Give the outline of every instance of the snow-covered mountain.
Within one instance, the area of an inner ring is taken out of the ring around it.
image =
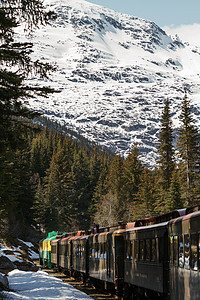
[[[160,116],[164,106],[164,100],[168,97],[171,101],[171,110],[173,114],[174,126],[178,127],[178,118],[185,88],[189,91],[189,97],[194,105],[194,115],[200,124],[200,49],[183,42],[176,36],[172,38],[154,23],[143,19],[123,14],[89,3],[84,0],[45,0],[44,2],[48,9],[54,10],[58,16],[50,25],[38,29],[28,38],[21,30],[20,39],[32,39],[34,46],[34,58],[57,64],[58,68],[49,81],[38,81],[35,77],[31,79],[33,83],[49,85],[62,91],[60,93],[51,95],[48,99],[33,98],[30,102],[31,107],[42,112],[51,119],[59,122],[76,131],[90,140],[105,146],[122,155],[126,155],[136,142],[139,146],[143,160],[152,166],[155,161]]]

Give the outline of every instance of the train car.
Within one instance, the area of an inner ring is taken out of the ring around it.
[[[57,238],[50,241],[51,247],[51,266],[52,268],[56,268],[59,269],[59,260],[60,246],[60,242],[62,238],[63,234],[62,235],[58,235],[55,237]]]
[[[76,278],[82,278],[82,279],[84,283],[88,279],[89,271],[89,252],[88,235],[79,235],[81,236],[76,236],[69,239],[69,243],[70,241],[72,245],[72,252],[71,265],[72,275]]]
[[[72,264],[73,254],[74,253],[72,241],[74,241],[72,240],[79,237],[85,232],[81,231],[77,231],[79,232],[71,232],[63,235],[59,242],[59,256],[57,266],[67,274],[69,275],[73,275],[71,274],[74,273]]]
[[[51,268],[51,241],[55,239],[56,239],[57,233],[56,231],[51,231],[53,232],[49,232],[46,239],[44,239],[42,243],[43,249],[43,266],[50,268]]]
[[[70,274],[71,270],[71,242],[70,244],[69,239],[72,237],[69,235],[64,235],[60,241],[59,256],[59,268],[61,268],[66,274]]]
[[[200,204],[194,207],[175,211],[155,217],[138,220],[132,223],[124,224],[120,223],[116,226],[104,228],[99,228],[98,226],[87,235],[82,231],[71,233],[56,237],[53,233],[49,233],[48,237],[39,243],[41,263],[47,267],[57,266],[70,275],[91,281],[95,285],[100,285],[107,289],[116,290],[120,299],[128,300],[135,299],[168,299],[173,300],[188,299],[195,300],[199,299],[200,285],[199,271],[200,269]]]
[[[163,222],[163,223],[140,227],[136,227],[126,230],[125,235],[125,246],[124,269],[124,283],[125,287],[124,292],[124,299],[135,299],[135,297],[139,297],[139,299],[145,299],[145,297],[149,297],[151,299],[155,299],[160,296],[162,300],[168,298],[168,222]]]
[[[199,273],[200,269],[200,211],[198,211],[187,215],[181,218],[178,218],[169,222],[169,259],[170,263],[169,268],[169,280],[170,300],[176,300],[189,299],[196,300],[200,299],[200,277]]]
[[[120,293],[122,293],[123,285],[123,258],[124,238],[123,233],[125,229],[112,230],[112,228],[108,228],[112,231],[105,231],[101,233],[97,233],[89,236],[88,238],[89,242],[89,277],[91,282],[95,284],[100,284],[104,286],[104,288],[113,290],[115,289]],[[124,227],[123,225],[119,227]]]

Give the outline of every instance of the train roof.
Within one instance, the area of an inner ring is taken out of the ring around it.
[[[168,225],[169,221],[164,222],[160,223],[159,223],[146,226],[136,227],[131,228],[126,230],[125,232],[131,232],[141,230],[145,230],[153,228],[164,227]]]
[[[188,220],[193,218],[197,216],[200,216],[200,212],[199,210],[194,212],[193,212],[178,218],[171,220],[170,220],[169,224],[172,225],[170,224],[175,224],[175,223]]]
[[[56,239],[56,235],[54,236],[52,236],[45,239],[42,241],[51,241]]]
[[[60,241],[61,239],[62,238],[58,238],[54,239],[50,242],[55,243],[56,243]]]
[[[69,237],[65,237],[60,240],[62,242],[69,240],[72,236],[67,236]]]

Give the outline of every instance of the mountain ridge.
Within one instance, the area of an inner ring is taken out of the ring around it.
[[[198,70],[200,66],[200,49],[194,48],[188,44],[183,42],[176,36],[172,38],[154,23],[140,18],[119,13],[88,2],[84,0],[62,0],[58,1],[52,0],[45,0],[46,9],[54,10],[58,15],[56,20],[46,27],[39,28],[29,37],[20,30],[18,34],[21,39],[31,39],[34,43],[34,58],[57,64],[58,70],[51,77],[50,81],[39,81],[34,78],[29,79],[31,84],[45,84],[60,90],[60,94],[52,95],[47,99],[32,98],[29,106],[41,112],[46,116],[77,132],[92,141],[104,146],[121,155],[126,155],[137,142],[143,161],[150,165],[154,165],[157,158],[157,145],[160,115],[164,106],[164,100],[168,97],[171,102],[171,108],[175,129],[179,126],[178,116],[179,118],[181,102],[186,88],[194,106],[194,117],[199,122],[200,106],[198,99],[200,92],[199,75]]]

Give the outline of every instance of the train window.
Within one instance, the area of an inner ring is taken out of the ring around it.
[[[97,245],[99,245],[98,249],[97,258],[100,258],[100,244]]]
[[[146,251],[145,257],[146,255],[146,260],[150,261],[150,240],[148,240],[150,239],[146,240],[146,244],[145,251],[146,249],[145,253]]]
[[[93,246],[92,249],[91,248],[92,251],[92,255],[91,253],[92,258],[95,258],[95,250]]]
[[[95,246],[95,251],[96,249],[95,254],[95,258],[98,258],[99,252],[99,243],[96,243]]]
[[[183,244],[183,236],[181,236],[183,235],[179,236],[179,250],[178,248],[179,252],[178,250],[179,258],[179,267],[182,268],[184,267],[184,259]]]
[[[129,240],[126,240],[126,259],[129,259],[130,245],[130,244]]]
[[[89,257],[91,260],[93,251],[92,245],[93,244],[89,243]]]
[[[98,243],[96,243],[96,258],[100,258],[100,244]]]
[[[143,240],[139,240],[139,260],[144,260],[144,241]]]
[[[99,244],[100,248],[100,258],[102,258],[103,248],[103,244],[101,243]]]
[[[96,260],[97,254],[97,246],[95,242],[94,247],[94,257]]]
[[[170,264],[173,264],[173,236],[170,236],[169,241],[169,246],[170,260]]]
[[[107,245],[105,241],[104,243],[104,259],[108,258],[107,257]]]
[[[134,251],[133,256],[136,261],[138,258],[138,240],[134,240],[134,246],[133,247]]]
[[[99,258],[102,258],[103,256],[103,244],[101,241],[99,244],[99,251],[98,252]]]
[[[185,234],[184,237],[184,250],[185,264],[184,264],[186,269],[190,269],[190,245],[189,234]]]
[[[127,254],[126,252],[127,257],[126,255],[127,259],[133,259],[133,241],[129,241],[131,240],[127,241],[127,252],[126,250]]]
[[[158,259],[161,264],[165,258],[164,250],[165,252],[164,245],[164,238],[162,237],[160,237],[156,240],[158,240],[158,254],[157,252],[158,256]]]
[[[199,264],[199,271],[200,269],[200,233],[198,236],[198,251],[199,253],[198,252]]]
[[[56,245],[52,245],[51,248],[51,253],[56,253]]]
[[[197,247],[197,236],[196,234],[192,234],[191,237],[191,269],[194,270],[198,270],[197,261],[197,254],[198,256]]]
[[[157,252],[156,243],[156,239],[152,239],[151,244],[151,261],[156,261],[157,257]]]
[[[174,256],[173,254],[174,260],[174,265],[177,266],[178,266],[178,236],[174,236],[174,249],[173,247]]]
[[[104,258],[104,243],[100,243],[100,258]]]
[[[64,255],[69,256],[73,250],[72,251],[72,246],[70,245],[63,245],[63,250],[62,255]]]
[[[133,258],[132,255],[132,241],[128,240],[126,242],[126,258],[128,259],[132,259]]]
[[[68,256],[68,245],[64,245],[60,247],[63,247],[62,254],[66,256]]]
[[[130,241],[130,253],[129,257],[132,261],[133,257],[133,241]]]
[[[78,250],[76,245],[74,245],[73,249],[73,253],[75,257],[77,253],[77,249]]]

